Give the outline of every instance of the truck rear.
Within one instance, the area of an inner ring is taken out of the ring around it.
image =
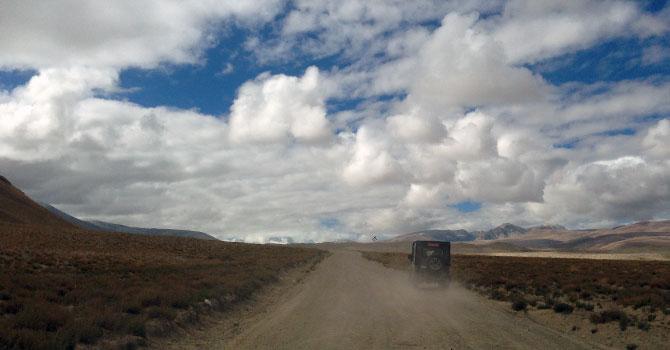
[[[414,241],[411,246],[412,250],[409,259],[412,265],[411,274],[411,279],[414,284],[418,284],[426,282],[436,283],[440,286],[447,286],[450,282],[450,271],[451,261],[450,242],[440,241]]]

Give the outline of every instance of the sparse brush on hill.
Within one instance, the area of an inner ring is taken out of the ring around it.
[[[72,347],[76,344],[95,344],[105,339],[121,339],[132,344],[141,344],[147,335],[164,335],[179,325],[186,325],[195,321],[199,310],[226,310],[238,302],[248,298],[263,285],[277,280],[281,271],[319,258],[324,252],[312,249],[232,243],[181,238],[135,236],[123,234],[112,234],[20,225],[0,225],[0,345],[0,349],[51,349]]]

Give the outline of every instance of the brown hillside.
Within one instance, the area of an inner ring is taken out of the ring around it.
[[[54,215],[44,208],[35,202],[14,186],[4,177],[0,175],[0,224],[19,224],[42,225],[56,226],[60,227],[75,228],[72,225]]]

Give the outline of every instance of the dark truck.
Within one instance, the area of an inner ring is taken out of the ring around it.
[[[450,279],[450,267],[451,263],[450,242],[438,241],[413,241],[411,248],[411,253],[408,257],[412,265],[411,274],[411,279],[413,283],[418,285],[423,282],[435,282],[440,286],[448,286]]]

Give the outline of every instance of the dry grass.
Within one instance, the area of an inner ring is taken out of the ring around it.
[[[549,251],[536,251],[532,252],[499,252],[480,254],[476,255],[504,256],[515,257],[555,258],[581,259],[600,260],[649,260],[653,261],[664,260],[670,260],[670,255],[660,252],[654,253],[650,252],[642,253],[605,253],[583,252],[571,252]]]
[[[657,315],[670,314],[670,261],[597,260],[579,259],[564,259],[468,255],[452,255],[452,276],[458,280],[465,286],[497,300],[509,301],[519,309],[520,301],[527,302],[529,306],[541,309],[553,309],[558,313],[571,313],[575,308],[591,313],[593,323],[601,323],[619,321],[623,330],[630,324],[636,323],[640,329],[649,328],[648,322],[653,322]],[[371,260],[377,261],[390,268],[409,269],[406,253],[362,252],[363,256]],[[627,311],[631,316],[625,316]]]
[[[61,227],[0,223],[0,338],[0,349],[40,349],[71,348],[78,344],[96,344],[105,339],[135,339],[134,344],[141,344],[146,335],[164,333],[172,327],[195,322],[199,310],[226,310],[237,302],[248,298],[263,285],[277,280],[280,271],[320,259],[324,253],[314,249],[243,244],[170,237],[149,237],[121,234],[91,232]]]

